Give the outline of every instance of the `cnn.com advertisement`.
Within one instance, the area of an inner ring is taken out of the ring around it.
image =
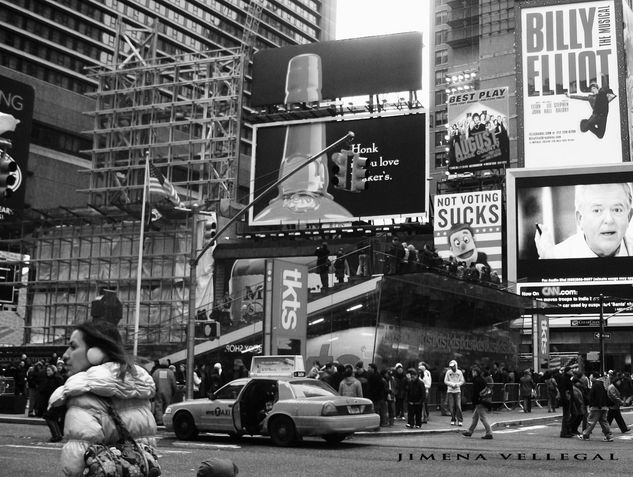
[[[595,313],[600,293],[607,297],[606,308],[617,307],[618,303],[633,298],[633,228],[632,224],[633,165],[626,164],[611,166],[538,170],[526,169],[508,171],[508,279],[518,283],[522,295],[557,304],[570,312]]]

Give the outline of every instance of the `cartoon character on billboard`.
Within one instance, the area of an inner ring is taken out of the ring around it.
[[[477,268],[484,266],[490,269],[488,262],[488,258],[486,253],[478,251],[472,227],[467,223],[456,223],[450,229],[447,234],[449,247],[451,253],[458,262],[464,262],[468,268],[474,263]]]
[[[565,93],[568,98],[588,101],[592,109],[592,115],[587,119],[580,120],[580,131],[585,132],[590,131],[601,139],[605,135],[607,118],[609,111],[609,104],[616,96],[610,88],[604,86],[600,88],[597,83],[591,83],[590,87],[591,93],[587,95]]]

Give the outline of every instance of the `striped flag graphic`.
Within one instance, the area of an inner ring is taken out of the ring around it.
[[[180,206],[181,202],[178,194],[175,188],[155,166],[150,160],[149,167],[150,171],[149,186],[149,194],[163,198],[167,198],[170,202],[176,206]]]

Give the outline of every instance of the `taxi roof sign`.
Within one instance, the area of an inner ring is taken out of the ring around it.
[[[250,377],[265,377],[269,376],[273,377],[302,377],[306,375],[303,357],[300,355],[270,355],[266,356],[253,356],[251,362]]]

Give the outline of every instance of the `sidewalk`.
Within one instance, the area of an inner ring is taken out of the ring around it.
[[[378,431],[370,432],[360,432],[355,434],[366,436],[378,436],[408,434],[422,434],[456,432],[466,430],[472,420],[472,410],[464,410],[463,415],[464,419],[462,427],[450,426],[450,416],[442,416],[438,411],[432,411],[429,416],[430,420],[427,424],[423,424],[421,429],[407,429],[405,420],[397,420],[392,427],[381,427]],[[504,409],[488,413],[489,421],[493,430],[513,426],[549,423],[561,418],[562,412],[548,413],[546,408],[533,408],[531,413],[523,413],[519,407],[512,410]],[[26,424],[33,425],[45,425],[44,419],[36,417],[30,417],[20,414],[0,414],[0,423]],[[164,430],[164,426],[158,426],[159,430]]]
[[[392,427],[381,427],[379,431],[373,432],[361,432],[355,434],[366,436],[374,435],[379,436],[409,434],[426,434],[456,432],[465,431],[471,423],[473,411],[469,409],[463,411],[463,426],[450,425],[450,416],[442,416],[439,412],[435,411],[430,412],[429,417],[429,421],[419,429],[412,429],[406,428],[406,420],[397,420]],[[559,407],[557,412],[553,413],[548,413],[546,408],[533,407],[531,413],[524,413],[519,406],[512,410],[508,410],[504,408],[494,411],[488,413],[488,420],[493,431],[513,426],[526,425],[547,424],[561,419],[562,415],[562,411]],[[482,430],[483,428],[480,422],[477,426]]]

